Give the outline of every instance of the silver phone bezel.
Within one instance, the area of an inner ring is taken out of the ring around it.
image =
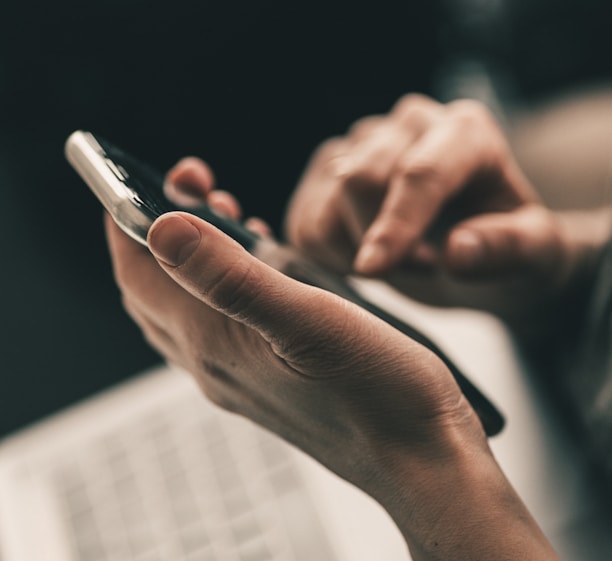
[[[116,165],[107,155],[92,133],[78,130],[72,133],[65,142],[65,155],[68,161],[94,193],[117,224],[125,233],[143,245],[147,246],[147,234],[154,220],[143,208],[142,204],[132,190],[126,185],[127,173]]]

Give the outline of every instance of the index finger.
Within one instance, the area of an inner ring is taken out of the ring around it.
[[[454,107],[453,112],[425,133],[398,161],[391,180],[389,189],[377,215],[365,234],[354,264],[356,271],[370,275],[384,273],[400,263],[417,246],[445,203],[469,181],[478,171],[486,169],[495,172],[501,165],[503,151],[500,147],[505,145],[503,136],[496,128],[487,112],[475,104],[466,104],[458,110]]]

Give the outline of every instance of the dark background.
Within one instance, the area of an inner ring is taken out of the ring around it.
[[[219,185],[237,194],[247,214],[263,216],[279,234],[284,207],[313,148],[325,138],[342,133],[360,116],[387,111],[404,92],[418,91],[441,97],[440,83],[450,60],[472,51],[510,77],[512,98],[525,104],[575,84],[609,77],[607,54],[611,49],[605,1],[511,1],[500,19],[483,21],[477,10],[456,9],[462,2],[423,1],[352,3],[239,2],[112,0],[101,2],[25,1],[2,7],[3,30],[0,34],[0,213],[1,235],[0,434],[6,433],[160,361],[122,310],[113,281],[103,235],[101,207],[63,159],[63,141],[75,128],[95,131],[164,171],[183,155],[200,155],[215,169]]]

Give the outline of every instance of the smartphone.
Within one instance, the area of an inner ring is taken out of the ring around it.
[[[502,430],[505,422],[504,417],[488,398],[473,384],[432,340],[412,326],[371,302],[355,290],[347,278],[327,270],[310,261],[289,245],[258,236],[244,227],[241,223],[216,214],[211,208],[204,204],[196,208],[183,208],[172,203],[164,194],[164,176],[153,168],[130,155],[104,139],[85,131],[74,131],[66,141],[65,152],[68,161],[94,193],[121,229],[134,239],[146,246],[148,230],[157,217],[167,212],[178,210],[189,212],[209,222],[237,241],[248,251],[261,260],[294,279],[334,293],[366,309],[438,355],[451,371],[462,391],[479,417],[487,435],[494,436]]]

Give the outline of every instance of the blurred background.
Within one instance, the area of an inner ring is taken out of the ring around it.
[[[326,138],[343,133],[354,120],[369,114],[386,112],[401,95],[417,90],[444,101],[460,96],[478,97],[488,103],[508,127],[529,172],[546,192],[569,178],[558,150],[564,135],[549,127],[550,115],[574,110],[575,92],[592,92],[603,107],[612,108],[603,86],[612,78],[608,2],[604,0],[452,0],[352,2],[240,2],[129,0],[84,3],[73,0],[40,1],[24,0],[3,6],[3,31],[0,35],[0,225],[2,324],[0,344],[0,436],[159,362],[123,310],[113,280],[103,234],[101,207],[63,158],[63,143],[73,129],[91,129],[164,171],[184,155],[199,155],[212,165],[220,187],[235,192],[248,215],[262,216],[280,234],[284,207],[313,149]],[[552,199],[562,205],[590,204],[585,196],[570,193],[566,198]],[[602,178],[598,167],[592,182],[600,186]],[[554,177],[541,173],[542,160]],[[538,151],[528,142],[538,140]]]

